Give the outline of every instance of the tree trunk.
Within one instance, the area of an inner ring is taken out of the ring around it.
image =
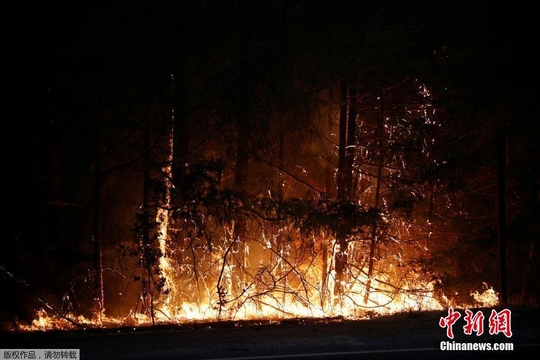
[[[144,120],[144,142],[143,165],[143,188],[141,233],[142,239],[142,244],[143,268],[146,273],[146,279],[142,281],[143,285],[143,292],[145,304],[145,308],[148,309],[153,324],[155,324],[154,297],[154,273],[155,259],[152,253],[153,250],[151,234],[150,221],[151,215],[150,202],[151,162],[150,139],[150,117],[152,106],[150,106]],[[148,88],[149,80],[149,64],[147,64],[143,70],[144,74],[144,82],[145,88]],[[148,47],[147,39],[143,38],[142,48]],[[148,19],[145,15],[144,27],[147,28],[148,24]],[[147,14],[146,10],[148,3],[144,1],[145,14]],[[144,59],[148,62],[148,57]]]
[[[354,78],[351,82],[349,93],[349,107],[347,125],[347,135],[345,157],[345,162],[343,172],[343,180],[344,194],[346,199],[352,199],[354,191],[353,184],[353,166],[356,147],[356,118],[357,114],[356,101],[356,88]]]
[[[101,183],[100,174],[101,152],[99,148],[99,135],[96,135],[96,139],[97,146],[95,158],[94,173],[93,216],[93,233],[92,237],[93,247],[93,262],[94,284],[94,303],[95,313],[98,314],[99,321],[101,321],[104,310],[104,291],[103,272],[102,259],[100,214],[101,206],[100,201],[101,197],[100,190]],[[96,130],[96,134],[98,134],[99,130]]]
[[[279,232],[276,237],[278,255],[280,258],[278,259],[279,263],[279,276],[282,280],[284,289],[287,289],[286,262],[282,260],[284,259],[287,243],[282,231]],[[285,156],[285,128],[283,116],[280,120],[279,139],[278,159],[279,169],[284,169],[285,163],[284,154]],[[277,197],[278,201],[283,201],[284,197],[284,180],[283,171],[278,171]],[[286,291],[283,291],[282,296],[282,304],[286,304]],[[283,312],[283,316],[285,316],[285,312]]]
[[[342,199],[346,198],[346,190],[345,181],[346,177],[345,173],[346,161],[347,129],[347,80],[343,79],[341,82],[340,93],[340,103],[339,126],[338,168],[337,177],[337,194],[338,198]]]
[[[188,58],[186,54],[184,63],[180,65],[174,75],[172,93],[173,97],[172,132],[171,180],[171,184],[173,188],[170,192],[171,196],[170,202],[176,207],[182,206],[182,194],[173,189],[181,189],[181,183],[186,171],[187,157],[189,150],[189,144],[190,130],[188,118],[188,107],[186,83],[188,82],[187,76]],[[167,229],[167,233],[171,237],[175,238],[176,245],[183,251],[187,248],[186,238],[182,231],[183,226],[182,223],[184,219],[181,219],[171,213]],[[178,257],[179,267],[183,264],[184,260],[183,256]]]
[[[184,75],[185,71],[180,70],[179,74],[175,74],[174,83],[174,104],[173,106],[174,110],[172,122],[173,142],[173,154],[171,170],[172,168],[172,183],[178,188],[183,174],[186,161],[186,156],[189,150],[189,136],[190,132],[189,125],[187,118],[188,114],[187,107],[187,95],[185,87],[186,80]]]
[[[241,193],[248,191],[248,177],[250,142],[250,113],[248,109],[250,108],[248,86],[250,81],[249,70],[250,65],[248,60],[250,48],[251,29],[249,9],[249,4],[245,1],[241,1],[241,57],[242,69],[240,89],[241,95],[237,110],[238,117],[237,122],[237,149],[235,171],[235,189]],[[239,291],[244,282],[243,275],[246,261],[245,254],[246,227],[247,225],[245,220],[242,216],[236,223],[234,227],[233,240],[236,244],[238,248],[236,260],[236,267],[238,271],[236,275],[241,285],[233,283],[233,286],[237,286],[236,290]]]
[[[377,139],[378,162],[377,167],[376,187],[374,201],[374,207],[378,209],[380,201],[380,194],[382,179],[382,172],[384,161],[383,145],[384,127],[384,94],[381,94],[380,109],[380,117],[376,135]],[[367,304],[370,296],[372,280],[374,269],[374,261],[376,249],[377,237],[377,225],[375,222],[372,227],[369,254],[367,278],[366,287],[366,291],[364,295],[364,303]]]
[[[99,321],[101,321],[104,310],[104,289],[102,260],[101,227],[100,219],[101,205],[101,188],[101,158],[102,154],[101,147],[101,90],[101,51],[100,39],[101,16],[98,12],[96,28],[96,50],[97,62],[96,87],[95,122],[95,152],[94,175],[93,212],[93,228],[92,232],[93,254],[94,292],[94,313],[98,314]]]
[[[144,127],[144,153],[143,176],[143,193],[142,216],[142,222],[141,226],[142,234],[142,247],[144,269],[146,272],[147,279],[143,283],[143,288],[144,300],[150,302],[144,306],[148,306],[153,325],[155,323],[154,312],[154,304],[153,297],[154,293],[152,287],[153,281],[151,255],[150,222],[149,224],[150,216],[150,133],[149,116],[146,115]]]
[[[343,79],[341,83],[340,96],[339,138],[338,159],[337,186],[337,193],[339,199],[347,199],[347,185],[346,164],[347,128],[347,80]],[[343,295],[343,290],[344,274],[347,262],[347,235],[338,227],[336,234],[337,249],[334,256],[335,264],[334,304],[341,303],[340,297]]]

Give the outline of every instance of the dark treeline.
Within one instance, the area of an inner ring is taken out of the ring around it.
[[[538,74],[533,47],[535,35],[531,12],[476,2],[433,7],[389,2],[329,1],[119,1],[14,6],[8,11],[15,24],[8,34],[8,99],[5,132],[5,222],[0,264],[2,320],[16,315],[28,321],[46,300],[56,311],[88,313],[100,308],[112,316],[147,310],[172,290],[158,265],[162,256],[173,261],[184,288],[199,288],[215,265],[192,265],[212,254],[224,260],[214,293],[216,306],[226,308],[235,292],[245,297],[241,282],[253,287],[278,283],[283,294],[296,291],[292,274],[299,269],[281,263],[295,246],[298,265],[309,262],[300,255],[301,251],[323,260],[321,304],[327,302],[327,289],[337,298],[347,291],[340,285],[349,276],[387,274],[396,261],[405,268],[397,275],[404,282],[412,268],[434,284],[439,297],[453,304],[468,303],[471,292],[491,285],[513,305],[537,305],[538,247],[540,196],[537,91]],[[271,237],[278,267],[250,270],[247,248],[264,248],[260,235]],[[168,250],[159,249],[163,209],[168,211]],[[224,277],[225,264],[247,269],[232,274],[228,285]],[[369,279],[365,285],[366,296],[379,287]],[[199,302],[201,294],[180,301]]]

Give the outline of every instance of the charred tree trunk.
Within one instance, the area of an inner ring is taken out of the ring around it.
[[[277,248],[279,259],[279,278],[283,279],[283,286],[285,290],[287,287],[286,264],[283,258],[285,255],[287,243],[282,231],[279,228],[276,236]],[[284,169],[285,163],[285,127],[283,117],[280,121],[278,159],[279,169]],[[283,201],[284,197],[284,176],[282,171],[278,171],[277,198],[279,202]],[[282,296],[282,303],[286,304],[286,291],[283,291]]]
[[[322,261],[321,284],[321,307],[325,310],[328,300],[328,296],[331,290],[328,288],[329,266],[328,259],[329,255],[328,246],[328,242],[325,235],[322,239],[321,252]],[[335,189],[335,185],[333,177],[333,169],[328,165],[325,171],[325,193],[332,193]]]
[[[100,134],[101,120],[101,50],[100,37],[101,17],[98,9],[96,32],[97,79],[96,90],[95,127],[95,155],[94,170],[93,217],[92,241],[93,247],[94,299],[94,313],[98,314],[99,321],[101,321],[104,310],[104,287],[102,257],[101,228],[100,218],[101,206],[101,158],[102,154],[101,149],[101,136]]]
[[[95,313],[97,314],[100,322],[104,311],[104,291],[103,272],[102,259],[100,214],[101,206],[100,202],[101,196],[100,192],[101,180],[100,176],[101,162],[101,152],[99,148],[99,130],[96,130],[96,151],[94,168],[94,183],[93,206],[93,232],[92,236],[93,248],[93,262],[94,284],[94,303]]]
[[[341,83],[340,92],[340,105],[339,128],[338,168],[337,177],[337,192],[338,198],[343,200],[347,199],[348,187],[351,178],[348,173],[347,166],[347,134],[347,99],[347,93],[348,89],[347,80],[343,79]],[[336,235],[336,240],[337,248],[335,254],[335,275],[334,294],[336,302],[340,302],[340,298],[343,294],[343,285],[345,272],[347,261],[347,235],[339,226]]]
[[[349,105],[347,125],[347,135],[345,157],[345,162],[343,172],[343,180],[344,194],[346,199],[352,199],[354,191],[353,184],[353,168],[356,146],[356,118],[357,114],[356,101],[356,86],[354,85],[355,81],[352,79],[349,94]]]
[[[278,138],[279,142],[278,155],[278,162],[279,166],[277,190],[277,197],[279,202],[283,201],[285,196],[284,192],[285,188],[284,174],[282,170],[285,168],[285,137],[287,113],[285,109],[280,109],[279,130]],[[278,260],[280,265],[279,272],[279,278],[281,278],[283,282],[283,288],[287,290],[288,283],[286,273],[287,268],[284,260],[282,259],[286,254],[288,244],[284,235],[282,229],[278,229],[278,233],[276,237],[278,253],[281,258]],[[289,48],[288,50],[287,33],[288,28],[287,17],[287,1],[283,0],[281,4],[282,9],[281,18],[281,28],[283,32],[280,37],[281,44],[282,44],[280,49],[284,58],[288,58]],[[287,292],[283,290],[282,297],[282,304],[286,303]],[[285,309],[283,309],[283,316],[285,316]]]
[[[153,324],[155,324],[154,293],[154,278],[156,261],[151,234],[151,202],[151,163],[150,128],[150,116],[153,104],[152,102],[144,118],[144,123],[143,178],[142,211],[141,227],[142,263],[143,270],[146,274],[143,275],[142,283],[143,303],[144,308],[149,314]],[[144,74],[144,84],[146,90],[149,85],[150,76],[147,71],[150,68],[148,58],[144,59],[148,62],[143,70]],[[143,37],[142,42],[142,48],[148,48],[148,38]],[[145,17],[144,27],[147,28],[149,20]],[[144,13],[147,14],[146,8],[148,4],[146,0],[143,4],[145,9]]]
[[[189,136],[190,132],[189,125],[187,118],[188,114],[187,107],[187,94],[184,86],[181,85],[185,83],[182,70],[179,74],[175,74],[173,88],[174,103],[173,107],[174,111],[172,115],[172,162],[171,166],[172,176],[172,182],[178,189],[185,169],[186,157],[189,151]]]
[[[247,191],[248,177],[248,170],[249,158],[247,146],[248,142],[248,130],[246,126],[240,126],[238,130],[237,149],[237,154],[235,170],[235,188],[241,193]],[[246,219],[243,217],[239,217],[234,225],[233,240],[236,244],[237,251],[236,264],[238,271],[236,275],[243,286],[243,273],[245,265],[245,244],[247,229]],[[237,286],[239,284],[233,284],[233,286]]]
[[[153,282],[152,261],[153,263],[150,233],[150,155],[150,133],[149,116],[147,116],[145,120],[144,129],[144,151],[143,174],[143,193],[142,216],[142,221],[141,226],[143,267],[146,274],[146,279],[142,281],[143,287],[143,302],[148,302],[143,305],[147,308],[150,314],[153,324],[155,323],[154,310],[154,293],[152,287]]]
[[[241,57],[240,61],[242,65],[240,84],[240,100],[237,104],[237,147],[235,171],[235,187],[238,192],[242,194],[248,191],[248,176],[250,143],[250,111],[248,110],[251,106],[249,97],[250,67],[249,60],[251,29],[249,9],[249,5],[247,1],[241,1]],[[236,275],[242,287],[244,283],[243,275],[245,266],[245,243],[247,231],[246,227],[247,225],[244,217],[239,217],[234,225],[233,240],[237,249],[236,265],[238,270]],[[233,283],[234,287],[240,284]]]
[[[173,82],[172,96],[173,108],[171,129],[172,135],[171,173],[171,177],[170,202],[174,208],[182,208],[182,194],[177,190],[182,188],[182,182],[186,172],[187,156],[189,152],[189,145],[190,129],[188,119],[188,94],[186,90],[188,60],[186,55],[186,61],[180,67],[174,75]],[[182,232],[183,225],[182,224],[184,220],[174,215],[174,212],[170,212],[169,222],[167,225],[167,234],[169,234],[169,238],[175,238],[178,246],[182,252],[187,248],[186,237]],[[180,267],[184,261],[183,256],[179,256],[179,265]]]
[[[338,166],[337,179],[337,194],[338,198],[343,199],[346,197],[346,190],[345,181],[346,177],[345,173],[346,159],[347,131],[347,80],[343,79],[341,83],[340,92],[340,102],[339,125]]]
[[[384,94],[381,94],[380,107],[380,118],[378,123],[376,136],[377,140],[378,162],[377,166],[376,185],[374,197],[374,207],[379,208],[382,177],[382,173],[384,162],[383,144],[384,130]],[[373,275],[374,271],[374,265],[377,241],[377,223],[372,224],[371,236],[369,253],[368,266],[366,287],[366,291],[364,295],[364,303],[367,304],[370,295]]]

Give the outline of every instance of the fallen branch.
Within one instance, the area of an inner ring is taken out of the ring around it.
[[[44,306],[52,311],[60,317],[77,327],[85,330],[85,327],[77,322],[70,318],[59,310],[54,307],[47,302],[44,297],[39,294],[32,286],[25,281],[21,279],[19,279],[14,275],[7,270],[3,265],[0,265],[0,270],[10,278],[24,287],[41,302]]]

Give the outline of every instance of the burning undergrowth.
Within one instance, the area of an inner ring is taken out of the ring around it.
[[[217,324],[256,322],[280,323],[300,319],[325,319],[329,321],[363,319],[405,312],[417,312],[464,306],[470,307],[491,306],[498,303],[498,294],[485,283],[482,288],[470,292],[468,304],[457,304],[439,287],[436,277],[421,267],[420,259],[427,256],[432,237],[419,228],[413,231],[414,226],[375,209],[366,209],[347,201],[323,199],[311,201],[293,199],[277,202],[257,197],[253,203],[242,202],[236,197],[232,205],[227,201],[227,213],[243,215],[231,216],[227,222],[217,222],[214,214],[224,209],[209,209],[202,203],[192,204],[191,210],[184,206],[182,216],[189,210],[192,216],[203,208],[207,211],[186,225],[159,210],[156,215],[156,233],[150,242],[144,242],[137,236],[138,242],[126,249],[123,256],[132,261],[132,274],[123,290],[134,294],[127,311],[119,316],[107,312],[107,297],[103,308],[84,309],[88,315],[77,314],[77,307],[64,295],[62,307],[58,308],[42,299],[42,305],[31,322],[15,324],[14,328],[25,331],[70,330],[96,328],[112,328],[210,323]],[[373,230],[376,234],[375,252],[371,252]],[[244,227],[240,238],[238,227],[241,219],[250,219],[241,223]],[[212,190],[213,197],[226,196]],[[90,279],[87,283],[90,289],[95,282]],[[217,199],[204,203],[219,204]],[[227,191],[227,199],[233,199],[231,193]]]
[[[118,248],[122,266],[114,269],[113,274],[121,279],[120,286],[112,286],[104,274],[107,268],[97,264],[83,281],[79,281],[55,303],[40,297],[41,305],[30,322],[14,324],[14,328],[26,331],[89,328],[108,328],[179,324],[261,321],[283,322],[293,319],[362,319],[402,312],[436,310],[451,306],[490,306],[498,303],[498,295],[486,282],[475,288],[463,286],[460,290],[470,291],[460,298],[448,293],[440,271],[429,259],[444,264],[433,250],[442,247],[450,248],[457,240],[436,226],[436,208],[432,202],[428,216],[418,211],[413,221],[410,214],[417,201],[418,188],[405,195],[403,191],[380,193],[377,207],[364,207],[360,202],[322,194],[305,198],[264,197],[222,187],[223,163],[211,161],[184,168],[180,182],[168,183],[170,168],[164,167],[153,187],[153,198],[138,213],[131,243],[124,242]],[[365,184],[365,203],[375,195],[373,185]],[[431,187],[431,197],[438,196]],[[450,262],[457,257],[446,257]]]
[[[408,79],[393,90],[387,89],[385,104],[377,92],[361,99],[345,86],[342,95],[346,106],[331,105],[320,112],[327,120],[310,120],[309,132],[294,128],[298,143],[295,149],[283,139],[276,145],[263,143],[259,149],[248,136],[242,143],[240,128],[232,135],[238,142],[235,155],[220,147],[227,135],[206,141],[196,154],[179,156],[174,116],[161,124],[155,147],[146,149],[144,166],[134,169],[141,176],[135,183],[144,190],[133,201],[128,223],[131,233],[105,239],[98,212],[93,214],[91,264],[70,282],[74,284],[54,302],[41,297],[32,320],[14,326],[22,330],[136,326],[233,321],[282,321],[300,318],[325,319],[360,319],[403,312],[436,310],[451,306],[456,308],[490,306],[498,303],[498,294],[490,287],[495,281],[493,243],[482,244],[481,249],[472,249],[471,233],[480,233],[480,229],[470,229],[469,213],[462,208],[467,195],[462,191],[450,191],[453,179],[444,173],[451,170],[445,155],[434,146],[442,141],[441,124],[436,118],[427,87],[416,80]],[[282,156],[288,147],[291,153],[289,160]],[[403,102],[415,104],[415,110],[410,110]],[[361,104],[368,110],[356,112]]]

